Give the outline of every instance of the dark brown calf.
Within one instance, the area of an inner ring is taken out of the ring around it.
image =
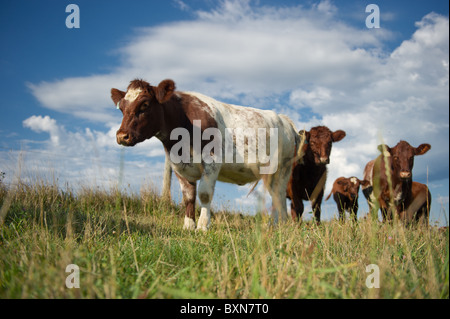
[[[341,130],[333,132],[324,126],[316,126],[309,131],[299,131],[300,135],[304,137],[303,150],[303,156],[300,161],[296,162],[293,167],[292,174],[287,189],[287,196],[291,201],[291,214],[294,221],[299,220],[303,214],[304,208],[303,200],[310,200],[314,217],[319,224],[320,222],[320,210],[327,174],[327,169],[326,165],[328,164],[333,142],[337,142],[343,139],[347,133]]]
[[[401,141],[394,147],[390,147],[386,145],[379,145],[378,149],[382,154],[374,161],[372,175],[373,198],[378,204],[381,210],[384,221],[392,219],[394,213],[400,214],[413,202],[412,187],[412,171],[414,163],[414,156],[425,154],[431,147],[429,144],[422,144],[416,148],[411,146],[407,141]]]
[[[332,190],[326,199],[327,200],[330,198],[332,194],[337,206],[339,214],[339,219],[343,221],[345,220],[345,211],[348,211],[353,218],[355,222],[357,221],[358,201],[358,197],[359,189],[360,185],[368,186],[369,182],[365,180],[359,180],[358,178],[354,177],[347,178],[343,177],[338,177],[333,184]]]

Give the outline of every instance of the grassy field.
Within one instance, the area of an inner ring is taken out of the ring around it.
[[[211,228],[207,233],[182,231],[183,219],[182,208],[172,203],[163,202],[152,190],[131,195],[112,190],[108,191],[85,189],[74,194],[69,190],[62,190],[52,184],[36,182],[32,185],[21,183],[9,189],[0,185],[0,298],[281,298],[449,298],[449,232],[434,228],[407,229],[403,226],[383,224],[369,219],[361,220],[357,224],[328,221],[319,226],[309,223],[299,225],[289,222],[273,227],[266,215],[248,216],[219,211],[214,214]],[[70,264],[78,265],[80,288],[66,288],[66,279],[71,273],[65,270]],[[379,267],[379,288],[368,288],[366,284],[368,276],[376,273],[365,270],[370,263]]]

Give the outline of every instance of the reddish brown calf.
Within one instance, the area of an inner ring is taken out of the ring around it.
[[[337,142],[343,139],[346,135],[345,131],[339,130],[333,132],[328,128],[324,126],[316,126],[309,131],[299,131],[300,135],[304,136],[303,151],[303,156],[300,161],[294,163],[291,177],[287,189],[287,196],[291,201],[291,215],[294,221],[299,220],[303,214],[304,208],[303,200],[307,200],[311,201],[314,217],[319,224],[320,222],[320,211],[327,174],[327,169],[326,165],[328,164],[333,142]]]
[[[338,177],[333,184],[332,190],[326,199],[327,201],[333,193],[333,198],[336,202],[339,214],[339,219],[344,222],[345,218],[345,211],[349,212],[355,222],[357,221],[358,201],[358,196],[360,184],[365,186],[369,185],[369,182],[365,180],[359,180],[358,178],[354,177],[347,178],[343,177]]]
[[[386,145],[379,145],[378,148],[382,154],[374,161],[372,173],[373,193],[374,199],[378,204],[381,210],[384,221],[393,219],[393,213],[399,214],[407,209],[413,200],[412,189],[412,171],[414,163],[414,156],[425,154],[431,147],[430,144],[422,144],[417,147],[412,147],[407,141],[401,141],[394,147],[390,147]]]

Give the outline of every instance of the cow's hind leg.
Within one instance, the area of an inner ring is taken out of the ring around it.
[[[183,197],[182,201],[185,208],[185,216],[183,229],[191,230],[195,230],[195,212],[196,190],[196,182],[192,183],[183,177],[175,173],[175,174],[179,181]]]
[[[291,172],[291,167],[286,165],[286,168],[279,168],[275,174],[271,175],[265,175],[263,179],[265,185],[271,196],[272,200],[272,217],[275,224],[278,222],[280,216],[282,221],[286,221],[288,219],[286,199],[286,191],[290,176]]]

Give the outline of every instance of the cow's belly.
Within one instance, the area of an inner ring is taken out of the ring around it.
[[[260,169],[255,165],[246,165],[228,164],[226,163],[222,165],[218,178],[219,181],[241,185],[243,185],[258,180],[260,177],[258,173]]]
[[[178,174],[185,178],[190,182],[195,182],[201,178],[202,172],[202,168],[201,164],[196,164],[192,163],[186,164],[183,163],[177,164],[172,163],[171,165],[173,170]]]
[[[236,184],[243,185],[258,180],[260,177],[258,173],[259,169],[257,165],[241,164],[243,165],[235,164],[231,164],[225,163],[221,164],[221,168],[219,173],[218,180],[223,182]],[[178,174],[184,177],[190,182],[195,182],[201,179],[203,168],[201,164],[172,164],[172,169]]]

